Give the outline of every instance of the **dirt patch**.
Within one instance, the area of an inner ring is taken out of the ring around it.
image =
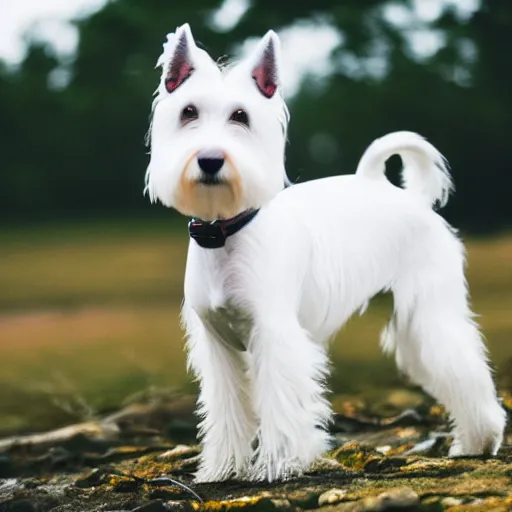
[[[512,453],[510,434],[499,456],[493,459],[473,458],[450,459],[446,457],[450,440],[445,415],[431,400],[414,390],[390,390],[380,394],[335,397],[336,416],[332,428],[337,445],[303,477],[286,482],[270,484],[233,481],[211,484],[193,484],[193,473],[197,465],[199,447],[195,445],[196,423],[193,413],[195,397],[173,395],[147,398],[103,418],[36,435],[12,437],[0,440],[0,511],[20,512],[137,511],[154,512],[176,510],[187,512],[246,510],[262,511],[320,509],[324,512],[399,510],[510,510],[512,506]],[[511,405],[510,396],[505,396],[505,405]]]

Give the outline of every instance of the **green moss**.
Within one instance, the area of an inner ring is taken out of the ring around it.
[[[345,444],[333,452],[330,456],[337,461],[344,467],[353,470],[360,471],[364,470],[365,466],[372,462],[382,461],[383,455],[375,450],[373,447],[353,441]]]
[[[245,510],[253,512],[260,512],[275,511],[279,504],[274,501],[276,500],[255,496],[257,497],[244,497],[232,500],[208,501],[204,503],[200,503],[194,502],[193,507],[197,512],[228,512],[234,510]]]

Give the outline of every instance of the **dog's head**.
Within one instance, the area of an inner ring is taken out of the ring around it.
[[[184,25],[170,35],[158,63],[163,70],[153,107],[153,115],[150,129],[151,157],[146,176],[146,186],[151,200],[176,209],[183,214],[210,220],[229,218],[248,208],[259,208],[274,197],[283,187],[286,180],[284,157],[288,112],[281,95],[279,77],[280,43],[276,34],[271,31],[264,36],[251,56],[236,65],[220,68],[206,52],[197,47],[188,25]]]

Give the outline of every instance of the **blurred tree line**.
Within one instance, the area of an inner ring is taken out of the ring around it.
[[[385,9],[410,7],[408,0],[325,0],[285,2],[254,0],[232,30],[216,30],[210,19],[223,2],[219,0],[119,0],[107,3],[98,13],[76,22],[80,37],[77,54],[71,63],[59,60],[45,43],[33,41],[22,63],[16,69],[0,63],[0,114],[2,174],[0,190],[0,217],[2,222],[101,215],[116,216],[156,211],[142,194],[144,174],[148,158],[144,138],[148,125],[151,98],[160,74],[153,69],[166,33],[186,21],[190,23],[196,39],[216,58],[229,53],[247,38],[262,35],[271,27],[277,30],[306,21],[330,24],[341,32],[341,44],[331,53],[332,73],[320,82],[309,75],[289,103],[292,114],[286,165],[292,180],[301,180],[353,171],[363,151],[373,139],[389,131],[407,129],[426,135],[449,159],[457,190],[443,214],[461,229],[487,232],[509,227],[512,222],[512,201],[508,198],[512,185],[512,60],[512,2],[508,0],[484,0],[468,20],[462,18],[451,3],[427,28],[440,35],[443,43],[438,51],[420,60],[409,47],[407,26],[397,26],[384,15]],[[384,70],[376,75],[374,62]]]

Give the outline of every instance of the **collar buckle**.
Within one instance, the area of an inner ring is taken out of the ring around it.
[[[221,227],[216,221],[210,222],[206,222],[196,219],[192,219],[188,225],[189,234],[201,247],[211,249],[219,248],[225,246],[226,237]]]
[[[248,209],[232,218],[223,220],[217,220],[210,222],[206,222],[200,219],[190,219],[188,226],[189,236],[195,240],[202,248],[213,249],[220,248],[224,246],[228,237],[235,234],[252,221],[259,210]]]

